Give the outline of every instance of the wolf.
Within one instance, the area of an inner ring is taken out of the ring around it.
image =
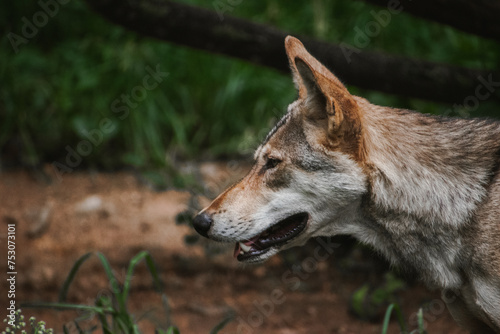
[[[256,150],[254,157],[255,163],[248,175],[220,195],[194,218],[193,225],[198,233],[214,241],[235,243],[234,255],[239,262],[260,263],[282,250],[303,244],[312,237],[341,235],[350,235],[371,246],[397,267],[413,269],[429,287],[441,289],[449,311],[459,324],[474,333],[500,333],[500,122],[486,119],[462,119],[426,115],[416,112],[374,105],[362,97],[352,95],[335,75],[309,53],[298,39],[288,36],[284,43],[298,95],[297,100],[290,104],[286,113]]]

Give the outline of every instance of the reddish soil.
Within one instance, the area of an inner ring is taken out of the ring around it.
[[[123,280],[128,261],[141,250],[149,250],[158,267],[169,303],[172,322],[178,326],[181,333],[208,333],[212,327],[233,311],[237,319],[228,325],[220,333],[369,333],[380,333],[382,320],[375,323],[363,322],[348,313],[349,297],[371,276],[365,272],[347,269],[341,265],[335,252],[323,260],[311,261],[317,241],[298,251],[292,250],[259,266],[240,266],[232,257],[232,247],[213,246],[202,239],[194,245],[187,245],[183,238],[194,233],[189,226],[176,224],[175,216],[186,209],[190,193],[182,191],[155,192],[131,173],[104,174],[100,173],[85,173],[65,175],[63,181],[45,182],[26,172],[5,172],[0,175],[0,275],[0,316],[5,319],[8,300],[7,270],[7,223],[16,223],[16,305],[29,301],[56,301],[59,290],[73,263],[86,252],[99,251],[107,256],[119,280]],[[397,293],[407,319],[413,322],[414,314],[423,303],[431,301],[425,313],[429,333],[465,333],[456,326],[438,298],[438,293],[429,291],[418,284]],[[131,312],[142,317],[140,323],[142,333],[153,333],[155,326],[164,325],[167,320],[159,294],[154,291],[150,277],[144,265],[140,264],[134,276],[129,305]],[[92,304],[98,294],[109,293],[109,286],[98,260],[94,257],[83,265],[70,289],[69,302]],[[73,311],[64,311],[24,309],[25,316],[35,315],[38,320],[43,320],[58,333],[62,333],[62,326],[79,315]],[[197,168],[207,184],[225,184],[231,181],[226,170],[218,164],[206,164]],[[399,333],[397,324],[392,322],[389,333]],[[294,264],[303,270],[299,273],[293,273],[289,270]],[[237,171],[233,177],[239,177],[243,171]],[[206,249],[213,249],[208,253],[220,253],[208,256]]]

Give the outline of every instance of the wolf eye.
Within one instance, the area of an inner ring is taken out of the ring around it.
[[[281,161],[281,160],[274,158],[267,158],[265,166],[264,166],[266,170],[269,169],[275,168]]]

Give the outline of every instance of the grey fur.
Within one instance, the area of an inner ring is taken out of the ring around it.
[[[379,251],[395,265],[419,273],[424,283],[451,293],[453,297],[445,299],[452,314],[460,325],[476,333],[500,333],[500,122],[491,120],[445,118],[373,105],[364,99],[350,95],[340,81],[309,54],[298,40],[288,37],[286,43],[295,83],[299,91],[299,99],[289,106],[288,112],[266,138],[255,154],[256,164],[248,176],[222,194],[205,211],[214,218],[208,236],[218,241],[237,242],[254,238],[277,222],[298,212],[308,212],[310,216],[306,230],[283,246],[276,247],[250,261],[261,262],[283,249],[302,244],[312,237],[350,234]],[[263,170],[267,157],[278,158],[282,162],[271,170]],[[300,59],[300,72],[294,63]]]

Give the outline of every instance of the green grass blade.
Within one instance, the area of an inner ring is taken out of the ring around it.
[[[163,291],[163,285],[159,277],[158,273],[157,268],[152,257],[148,252],[145,258],[146,264],[149,271],[152,277],[154,286],[158,293]]]
[[[135,268],[140,262],[144,259],[153,279],[153,283],[158,291],[161,291],[161,283],[157,271],[156,267],[152,258],[150,254],[146,251],[142,251],[134,257],[130,262],[127,272],[123,287],[123,295],[125,299],[127,298],[130,290],[131,282]]]
[[[180,332],[178,328],[174,326],[172,326],[168,328],[167,333],[168,334],[180,334]]]
[[[403,334],[407,333],[406,324],[404,318],[404,317],[400,308],[399,305],[395,304],[395,308],[394,309],[396,313],[396,315],[401,331]]]
[[[138,327],[138,326],[134,321],[133,317],[129,314],[124,312],[120,314],[117,317],[113,318],[114,322],[115,333],[121,333],[140,334]]]
[[[111,308],[106,308],[95,306],[74,304],[60,303],[42,302],[36,303],[25,303],[21,304],[21,308],[45,308],[61,310],[71,310],[90,311],[103,314],[108,313],[112,313],[115,311]]]
[[[112,292],[116,297],[118,297],[121,291],[119,284],[113,272],[108,260],[106,258],[102,253],[98,252],[97,254],[103,266],[110,283]]]
[[[129,297],[128,296],[130,290],[131,282],[135,268],[140,262],[148,253],[145,251],[141,251],[140,253],[135,256],[130,260],[125,279],[123,286],[123,293],[125,297]]]
[[[110,328],[107,320],[106,315],[102,314],[98,314],[98,317],[101,324],[102,329],[104,334],[112,333],[111,329]]]
[[[92,254],[91,252],[88,253],[80,257],[75,263],[71,269],[65,281],[61,290],[60,291],[58,299],[59,302],[64,302],[67,296],[70,284],[71,284],[77,272],[81,266]]]
[[[137,324],[134,324],[133,327],[133,334],[141,334],[140,332]]]
[[[389,323],[393,309],[394,311],[402,333],[407,333],[406,326],[402,313],[399,306],[397,304],[391,303],[393,304],[390,304],[386,311],[384,318],[383,326],[382,330],[382,334],[387,334]]]
[[[101,322],[102,328],[104,334],[113,334],[113,331],[109,328],[109,324],[108,324],[105,316],[103,315],[99,315],[99,318]]]
[[[116,314],[112,317],[113,323],[113,332],[120,333],[134,333],[133,329],[135,324],[133,317],[126,308],[126,304],[122,304]]]
[[[390,304],[386,311],[384,318],[382,332],[382,334],[387,334],[389,323],[392,311],[394,307],[394,304]]]
[[[221,330],[229,323],[234,320],[234,314],[231,314],[228,316],[215,326],[210,332],[210,334],[216,334]]]
[[[112,317],[112,327],[111,332],[117,332],[117,326],[120,326],[123,321],[121,318],[124,317],[126,318],[125,322],[130,324],[129,319],[128,311],[126,305],[126,300],[125,295],[120,287],[120,285],[114,274],[109,262],[103,254],[99,252],[97,254],[101,262],[108,277],[112,294],[118,303],[118,306],[114,313]],[[103,324],[103,330],[105,330],[104,323]],[[128,331],[124,331],[124,333],[128,333]]]
[[[113,326],[114,332],[123,333],[129,333],[129,330],[127,329],[130,329],[126,322],[126,321],[123,320],[122,317],[118,316],[118,317],[113,318],[114,323]]]
[[[99,312],[98,317],[104,334],[105,333],[110,333],[112,332],[109,325],[106,314],[100,314]],[[110,302],[102,297],[99,297],[101,298],[96,299],[95,304],[99,307],[107,307],[105,306]],[[108,306],[111,308],[112,308],[112,306]]]
[[[417,314],[417,315],[418,326],[419,334],[426,334],[427,332],[425,331],[423,315],[423,310],[424,309],[420,308]]]

